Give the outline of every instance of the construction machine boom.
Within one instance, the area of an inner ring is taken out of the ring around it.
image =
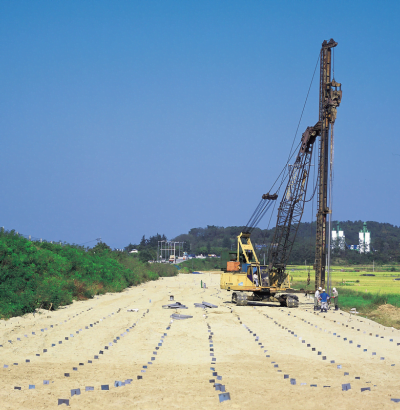
[[[323,42],[320,57],[320,86],[319,119],[315,125],[307,128],[302,135],[300,146],[294,163],[289,166],[288,181],[278,209],[277,221],[272,242],[269,249],[267,265],[261,265],[256,256],[250,237],[252,232],[270,207],[273,202],[279,198],[277,194],[264,194],[261,200],[246,226],[237,238],[238,243],[235,261],[228,262],[226,271],[221,274],[220,288],[233,291],[232,301],[240,305],[246,305],[248,300],[260,301],[274,296],[283,306],[298,306],[298,299],[290,285],[289,276],[286,272],[286,267],[303,213],[305,204],[312,156],[316,139],[320,135],[318,162],[318,200],[315,287],[323,286],[325,282],[326,216],[330,211],[327,207],[328,162],[330,133],[336,118],[336,110],[340,103],[342,94],[341,85],[331,78],[331,70],[332,62],[331,49],[338,44],[332,40]]]
[[[341,84],[332,79],[332,49],[339,44],[332,39],[328,42],[323,42],[320,54],[320,84],[319,107],[319,121],[321,124],[321,129],[319,147],[318,170],[318,205],[316,233],[315,272],[315,290],[319,287],[325,288],[325,277],[326,253],[329,233],[326,228],[327,222],[327,215],[332,212],[328,207],[328,177],[330,146],[331,135],[336,118],[337,108],[340,104],[342,95]]]

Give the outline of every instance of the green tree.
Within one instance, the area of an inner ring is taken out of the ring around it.
[[[110,247],[105,243],[100,241],[90,250],[94,253],[105,253],[110,252],[112,251],[111,247]]]
[[[231,239],[230,241],[229,237],[225,236],[223,239],[222,243],[222,247],[229,249],[230,249],[231,245]]]
[[[145,250],[141,250],[139,254],[139,260],[142,262],[147,262],[150,260],[154,260],[155,258],[153,252],[150,251],[150,249],[143,249]]]

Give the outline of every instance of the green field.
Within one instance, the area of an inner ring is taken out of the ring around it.
[[[335,266],[331,268],[331,286],[340,289],[345,288],[357,292],[372,293],[391,294],[395,293],[400,295],[400,280],[395,280],[396,278],[400,279],[400,274],[398,266],[397,272],[390,269],[397,269],[392,266],[377,267],[373,273],[372,266],[359,266],[355,268],[342,266]],[[287,270],[291,276],[291,280],[296,287],[300,286],[306,289],[314,289],[314,270],[310,266],[310,285],[307,286],[307,281],[308,271],[304,266],[294,265],[288,265]],[[374,276],[362,276],[366,273],[376,275]]]
[[[400,277],[399,269],[394,266],[382,266],[373,270],[372,266],[355,267],[335,266],[331,268],[330,281],[332,287],[336,287],[339,293],[339,307],[343,310],[348,311],[352,308],[356,308],[361,315],[374,320],[386,326],[392,326],[400,329],[400,280],[394,280]],[[314,272],[310,266],[310,284],[307,286],[308,269],[303,266],[294,265],[287,267],[291,280],[291,284],[293,288],[302,288],[313,291],[314,289]],[[376,275],[374,276],[362,276],[366,273]]]

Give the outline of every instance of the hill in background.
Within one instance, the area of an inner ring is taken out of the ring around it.
[[[400,263],[400,227],[395,226],[388,223],[381,223],[367,220],[367,226],[371,234],[371,253],[361,254],[356,251],[348,249],[342,250],[336,250],[332,252],[332,263],[346,263],[351,264],[370,263],[374,260],[376,264],[383,263]],[[172,240],[185,242],[183,249],[191,253],[202,254],[214,253],[220,255],[225,252],[236,250],[236,238],[241,231],[242,227],[235,226],[225,227],[209,225],[205,228],[193,228],[186,234],[181,234]],[[314,262],[315,246],[316,223],[301,222],[299,227],[297,235],[289,261],[290,264],[310,264]],[[274,229],[263,229],[256,228],[251,237],[253,245],[265,245],[256,251],[263,260],[263,255],[268,252],[268,248],[273,238]],[[342,221],[339,226],[344,232],[347,245],[358,245],[358,235],[363,226],[363,221]],[[333,221],[332,228],[336,229],[338,221]]]

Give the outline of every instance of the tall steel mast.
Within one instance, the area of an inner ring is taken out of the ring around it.
[[[315,288],[321,287],[325,288],[325,273],[326,257],[328,238],[330,234],[327,230],[327,215],[332,213],[328,206],[328,175],[330,147],[330,142],[332,127],[336,118],[337,108],[340,104],[342,95],[341,84],[336,82],[331,76],[332,68],[332,49],[339,44],[332,39],[322,43],[320,58],[320,87],[319,110],[319,121],[321,125],[321,129],[319,149],[318,174],[318,202],[317,223],[316,236],[315,273]]]

